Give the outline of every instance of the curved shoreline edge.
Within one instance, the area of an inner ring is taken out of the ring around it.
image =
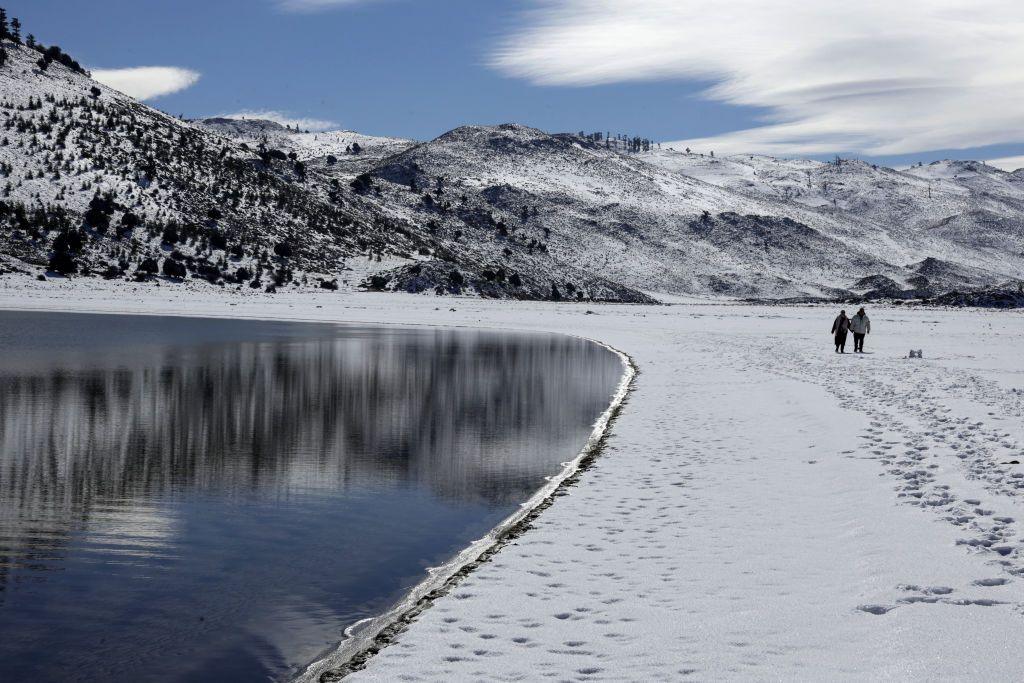
[[[446,595],[479,566],[487,562],[506,545],[524,534],[536,518],[570,487],[576,484],[603,451],[611,426],[620,414],[639,374],[639,368],[629,355],[603,342],[585,337],[578,337],[600,346],[617,355],[623,366],[623,374],[609,405],[594,423],[594,428],[580,452],[517,510],[490,531],[443,565],[429,570],[428,576],[413,588],[403,600],[386,612],[353,625],[345,632],[353,634],[341,642],[335,650],[307,666],[293,681],[297,683],[334,683],[365,667],[366,663],[382,649],[388,646],[437,600]]]

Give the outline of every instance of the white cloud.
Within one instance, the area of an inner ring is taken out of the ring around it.
[[[1024,168],[1024,156],[1013,156],[988,160],[987,163],[991,166],[1008,171],[1013,171],[1019,169]]]
[[[201,76],[198,72],[178,67],[148,66],[118,69],[92,69],[92,76],[96,81],[141,100],[151,99],[183,90],[197,82]]]
[[[704,96],[728,104],[766,108],[764,126],[674,144],[723,153],[809,154],[842,151],[883,155],[1024,141],[1024,68],[1024,4],[1016,0],[725,0],[539,0],[536,8],[525,15],[525,25],[499,44],[489,62],[502,72],[540,84],[583,85],[645,80],[696,79],[712,81]]]
[[[220,115],[221,118],[238,119],[254,119],[271,121],[303,130],[316,131],[322,131],[340,128],[340,124],[330,120],[293,116],[285,112],[270,110],[247,110],[229,114]]]

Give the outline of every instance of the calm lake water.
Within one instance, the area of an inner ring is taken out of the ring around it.
[[[286,679],[339,641],[346,626],[387,609],[425,575],[425,567],[441,564],[512,512],[580,449],[619,381],[621,369],[617,356],[588,342],[543,335],[152,317],[0,312],[0,680],[216,681]]]

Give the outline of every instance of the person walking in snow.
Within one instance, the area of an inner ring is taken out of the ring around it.
[[[850,318],[847,317],[845,310],[841,310],[840,314],[834,321],[831,332],[834,336],[835,350],[838,353],[845,353],[845,345],[848,332],[850,328]]]
[[[865,310],[862,306],[855,315],[850,320],[849,325],[854,337],[855,353],[863,353],[864,339],[866,335],[870,333],[870,320],[866,314]]]

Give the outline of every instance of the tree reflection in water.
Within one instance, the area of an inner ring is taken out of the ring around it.
[[[588,342],[555,336],[162,318],[0,313],[0,633],[18,633],[0,645],[0,674],[57,678],[71,671],[129,680],[145,665],[148,676],[169,680],[242,675],[280,676],[315,655],[352,619],[382,609],[428,564],[449,555],[504,517],[576,453],[610,396],[621,372],[616,356]],[[178,622],[197,610],[238,637],[208,637],[187,646],[194,660],[187,664],[168,657],[160,644],[198,638]],[[300,566],[304,587],[277,596],[274,589]],[[143,605],[158,607],[161,619],[128,618]],[[281,624],[270,616],[286,611],[291,627],[282,643]],[[259,556],[260,572],[244,564],[225,574],[228,566]],[[121,662],[117,676],[106,670],[112,657]]]

